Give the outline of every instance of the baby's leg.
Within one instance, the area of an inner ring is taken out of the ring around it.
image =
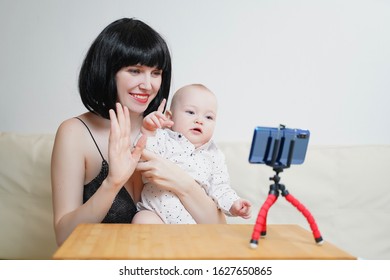
[[[135,216],[133,217],[132,224],[164,224],[164,223],[159,216],[155,213],[151,211],[147,210],[142,210],[138,212],[137,212]]]

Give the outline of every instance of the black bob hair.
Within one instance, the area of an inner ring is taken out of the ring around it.
[[[79,79],[79,90],[82,101],[85,107],[90,111],[107,119],[109,118],[109,109],[115,109],[115,104],[118,99],[115,75],[121,68],[139,64],[157,68],[162,70],[162,79],[161,86],[156,96],[149,105],[147,109],[144,113],[144,117],[151,112],[156,111],[159,105],[164,98],[168,100],[171,80],[171,59],[168,47],[164,39],[153,29],[148,25],[141,21],[133,18],[124,18],[115,21],[108,25],[98,36],[92,44],[86,55],[80,70]]]

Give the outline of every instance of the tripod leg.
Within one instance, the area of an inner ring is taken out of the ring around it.
[[[288,193],[289,194],[285,195],[286,200],[296,207],[305,217],[309,223],[311,229],[316,242],[319,245],[323,243],[323,239],[315,221],[314,218],[306,207],[299,202],[295,197]]]
[[[260,236],[260,233],[266,229],[266,220],[269,209],[274,203],[278,197],[274,194],[269,194],[266,201],[265,201],[258,214],[257,220],[253,230],[252,237],[250,241],[250,247],[252,248],[256,248],[258,244],[258,240]]]
[[[265,216],[264,223],[261,230],[261,237],[265,237],[267,233],[267,223],[268,211],[277,200],[278,196],[271,192],[270,194],[275,195],[275,199],[273,199],[270,203],[268,207],[267,214]]]

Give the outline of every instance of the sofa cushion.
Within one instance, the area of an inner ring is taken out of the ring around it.
[[[0,259],[49,259],[56,249],[53,222],[50,177],[50,160],[54,136],[41,134],[29,135],[1,132],[0,137],[0,252]]]

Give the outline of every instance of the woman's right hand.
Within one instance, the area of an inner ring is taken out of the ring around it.
[[[187,192],[190,187],[196,184],[195,180],[186,172],[176,164],[171,161],[160,156],[150,151],[145,149],[142,153],[142,157],[140,162],[138,163],[137,170],[141,172],[145,179],[150,183],[163,190],[173,191],[176,195],[180,195]]]
[[[110,129],[108,154],[109,168],[109,173],[107,177],[108,185],[114,186],[114,187],[119,189],[126,183],[133,173],[136,167],[146,143],[146,136],[141,136],[133,150],[131,138],[130,139],[131,126],[129,110],[125,105],[123,108],[121,104],[117,103],[116,106],[116,115],[113,109],[109,111],[111,127]]]

